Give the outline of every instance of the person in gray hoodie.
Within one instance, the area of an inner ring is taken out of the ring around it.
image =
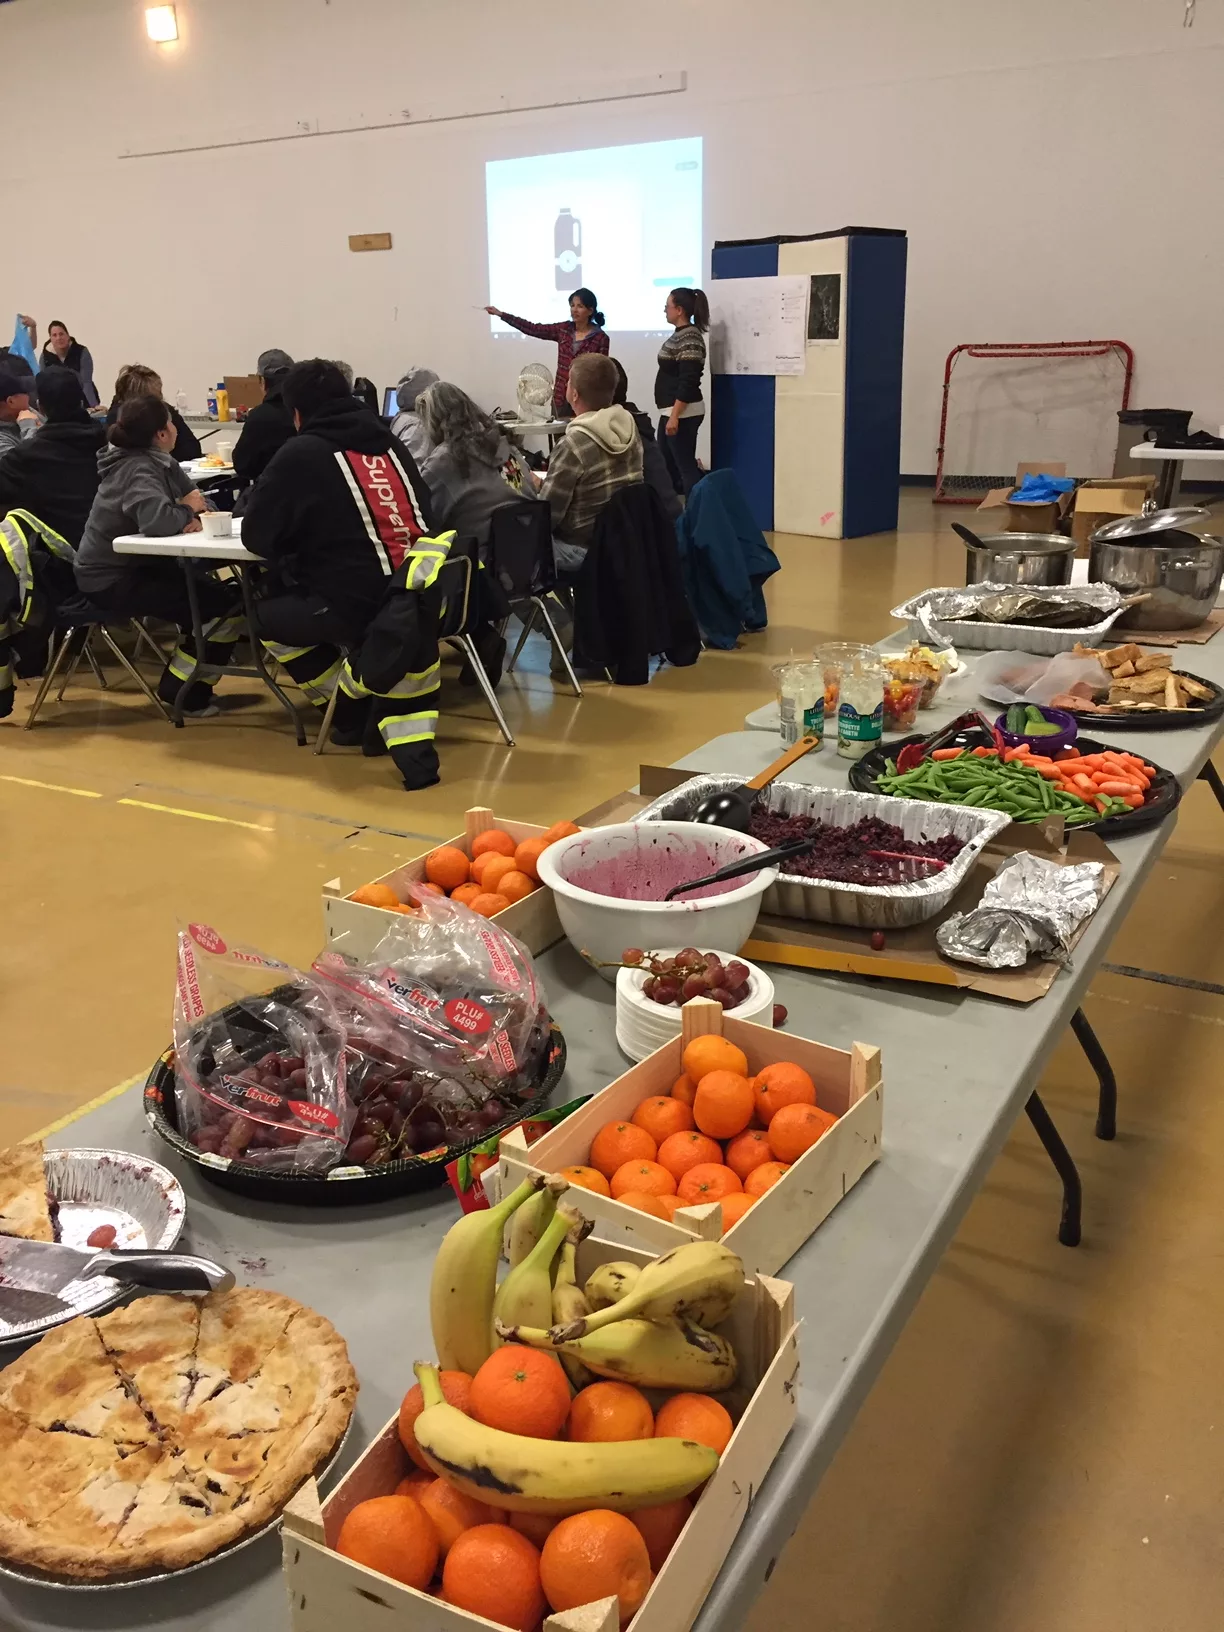
[[[536,489],[529,469],[495,424],[461,388],[446,382],[438,382],[423,393],[417,404],[421,427],[432,449],[419,467],[430,492],[439,529],[455,529],[462,538],[473,538],[481,545],[488,543],[492,514],[496,509],[520,497],[536,498]]]
[[[198,583],[205,647],[202,665],[197,665],[189,602],[182,570],[174,559],[117,554],[113,539],[132,532],[161,538],[201,530],[200,515],[209,505],[173,456],[177,432],[168,404],[150,394],[123,402],[106,446],[98,454],[99,485],[77,553],[74,572],[78,589],[99,612],[118,621],[149,615],[179,625],[181,639],[158,685],[158,696],[171,705],[186,682],[195,678],[184,699],[184,713],[198,716],[219,713],[211,692],[219,671],[229,660],[242,626],[239,596],[213,578],[201,577]]]
[[[642,442],[631,414],[614,400],[619,383],[617,368],[609,357],[587,353],[574,359],[567,387],[567,399],[576,416],[568,425],[564,439],[552,454],[539,497],[551,505],[556,563],[563,575],[572,575],[583,563],[600,512],[619,487],[643,482]]]
[[[439,382],[439,375],[427,368],[410,368],[398,382],[396,401],[400,412],[391,420],[391,431],[405,446],[420,470],[435,445],[424,427],[419,409],[419,400],[427,390]]]

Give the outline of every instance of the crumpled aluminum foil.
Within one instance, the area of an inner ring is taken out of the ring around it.
[[[1065,586],[1057,588],[1027,588],[989,583],[980,583],[962,588],[932,589],[910,603],[925,629],[933,617],[944,620],[973,619],[999,623],[1040,622],[1044,624],[1073,627],[1085,606],[1106,613],[1116,611],[1126,597],[1110,585]]]
[[[935,932],[939,950],[951,959],[993,969],[1022,967],[1033,953],[1066,966],[1069,962],[1070,944],[1078,928],[1095,912],[1104,894],[1104,867],[1099,862],[1062,866],[1029,852],[1020,852],[1003,864],[983,892],[980,905],[969,912],[952,915]]]

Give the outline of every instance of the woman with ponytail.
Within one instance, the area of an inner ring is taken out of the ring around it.
[[[486,311],[527,335],[557,342],[558,358],[554,383],[553,412],[555,418],[572,418],[572,411],[566,399],[570,368],[575,357],[590,353],[608,355],[609,345],[604,314],[598,310],[596,295],[586,287],[574,291],[569,300],[571,319],[567,322],[539,324],[506,313],[491,305],[486,307]]]
[[[696,458],[696,440],[705,411],[701,382],[706,360],[705,334],[709,326],[709,308],[706,294],[700,289],[673,288],[665,305],[665,317],[674,330],[660,348],[655,386],[655,407],[668,411],[660,416],[657,436],[677,492],[687,496],[701,474]]]

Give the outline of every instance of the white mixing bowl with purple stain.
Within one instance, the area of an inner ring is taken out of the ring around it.
[[[709,885],[674,902],[662,900],[668,888],[716,871],[719,867],[769,848],[749,835],[697,823],[667,820],[619,824],[586,830],[547,847],[538,861],[539,880],[552,890],[562,929],[575,948],[597,963],[617,964],[624,950],[674,944],[736,954],[752,932],[764,893],[778,874],[773,866],[744,877]],[[616,968],[599,969],[608,982],[615,981]]]

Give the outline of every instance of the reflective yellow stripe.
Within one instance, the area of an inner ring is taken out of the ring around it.
[[[283,664],[287,664],[306,655],[315,648],[310,646],[304,647],[296,647],[285,645],[269,640],[263,640],[262,644],[269,655],[275,660]]]
[[[244,632],[245,620],[240,616],[225,616],[203,624],[203,631],[206,641],[222,644],[233,644]]]
[[[440,684],[441,664],[439,659],[424,671],[407,673],[389,689],[374,693],[355,677],[346,662],[341,673],[339,684],[343,693],[353,699],[376,696],[400,700],[407,700],[426,695],[437,689]]]
[[[322,674],[306,679],[295,679],[295,683],[309,700],[319,706],[324,706],[329,702],[336,685],[342,662],[337,658]]]
[[[8,513],[10,518],[16,517],[24,521],[36,531],[51,553],[69,562],[75,561],[75,551],[70,544],[43,521],[24,508],[17,508]]]
[[[432,741],[436,735],[437,711],[424,711],[396,716],[387,716],[380,721],[379,730],[385,744],[389,749],[420,741]]]
[[[24,533],[14,518],[17,512],[12,512],[0,522],[0,547],[16,579],[18,588],[18,618],[21,623],[28,617],[32,602],[33,578],[27,543]]]

